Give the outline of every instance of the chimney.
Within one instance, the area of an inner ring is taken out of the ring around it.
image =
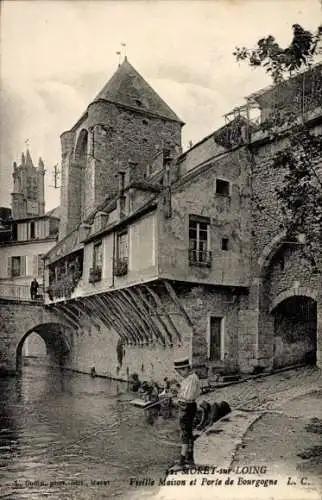
[[[128,182],[130,183],[137,179],[139,172],[137,172],[138,168],[137,170],[138,163],[131,160],[128,160]]]
[[[120,219],[126,216],[126,212],[125,208],[126,204],[126,198],[124,194],[125,184],[125,172],[123,171],[119,171],[119,188],[118,193],[119,191],[118,206],[119,215]]]
[[[119,171],[118,181],[118,188],[119,194],[123,194],[125,186],[125,172],[123,171]]]

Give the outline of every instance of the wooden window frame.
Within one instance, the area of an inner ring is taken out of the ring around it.
[[[217,360],[213,360],[213,362],[220,361],[224,361],[225,357],[225,344],[226,322],[226,317],[224,316],[217,315],[213,314],[209,314],[207,320],[207,352],[208,360],[210,360],[211,350],[211,318],[219,318],[221,319],[220,328],[220,358]]]
[[[212,262],[211,241],[211,226],[209,217],[205,217],[193,215],[189,215],[188,228],[189,261],[189,265],[194,266],[211,267]],[[199,226],[204,223],[207,227],[207,236],[206,240],[202,240],[200,236],[201,231],[206,231]],[[196,238],[191,238],[190,233],[191,229],[196,231]],[[201,250],[202,242],[206,241],[206,250],[202,249]],[[191,248],[191,242],[195,242],[195,248]],[[197,225],[193,227],[192,224]]]

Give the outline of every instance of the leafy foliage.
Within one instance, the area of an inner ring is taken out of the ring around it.
[[[315,34],[303,29],[299,24],[293,24],[293,38],[289,46],[283,49],[276,41],[272,35],[262,38],[258,41],[256,49],[248,49],[245,47],[240,48],[236,47],[234,55],[238,61],[247,61],[251,67],[263,67],[272,78],[275,83],[280,83],[284,78],[286,72],[291,73],[296,72],[303,68],[306,68],[312,64],[316,55],[321,52],[320,44],[322,37],[322,26],[319,26]]]
[[[284,217],[284,224],[288,231],[288,238],[293,239],[299,234],[305,235],[305,244],[302,251],[312,266],[314,273],[321,267],[322,233],[322,177],[317,168],[317,164],[321,161],[322,141],[322,136],[313,136],[303,124],[293,128],[292,133],[289,137],[289,145],[273,157],[273,167],[279,169],[285,169],[284,181],[281,187],[276,189],[277,196],[281,203],[282,212]]]
[[[296,102],[291,102],[290,108],[285,102],[279,103],[275,108],[272,102],[272,112],[267,119],[261,126],[263,130],[270,133],[272,141],[278,141],[287,139],[285,147],[273,155],[272,166],[284,174],[283,183],[276,189],[277,199],[283,219],[283,225],[287,230],[289,239],[294,240],[300,234],[304,235],[303,253],[312,266],[313,272],[319,272],[322,268],[322,136],[314,135],[308,126],[304,116],[305,108],[304,81],[300,78],[296,83],[302,96],[301,106],[296,106]],[[285,81],[285,75],[311,68],[315,57],[321,52],[322,26],[320,26],[315,34],[305,30],[300,25],[293,25],[293,38],[291,44],[285,49],[281,48],[272,35],[258,41],[256,49],[236,48],[234,54],[237,60],[247,61],[251,67],[263,67],[272,78],[274,83],[281,87],[288,86],[290,81]],[[318,84],[310,89],[312,104],[311,109],[321,104],[322,99],[320,91],[322,75],[318,72]]]

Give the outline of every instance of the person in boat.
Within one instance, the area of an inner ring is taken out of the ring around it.
[[[201,387],[198,375],[193,371],[188,358],[174,361],[174,366],[176,371],[183,379],[180,386],[177,397],[179,412],[179,424],[181,432],[181,438],[182,442],[181,446],[181,450],[179,466],[194,465],[194,448],[193,427],[197,409],[196,399],[201,395]]]

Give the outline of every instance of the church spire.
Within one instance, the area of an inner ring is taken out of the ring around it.
[[[27,147],[26,154],[26,159],[25,163],[26,167],[34,167],[31,157],[30,153],[28,148]]]

